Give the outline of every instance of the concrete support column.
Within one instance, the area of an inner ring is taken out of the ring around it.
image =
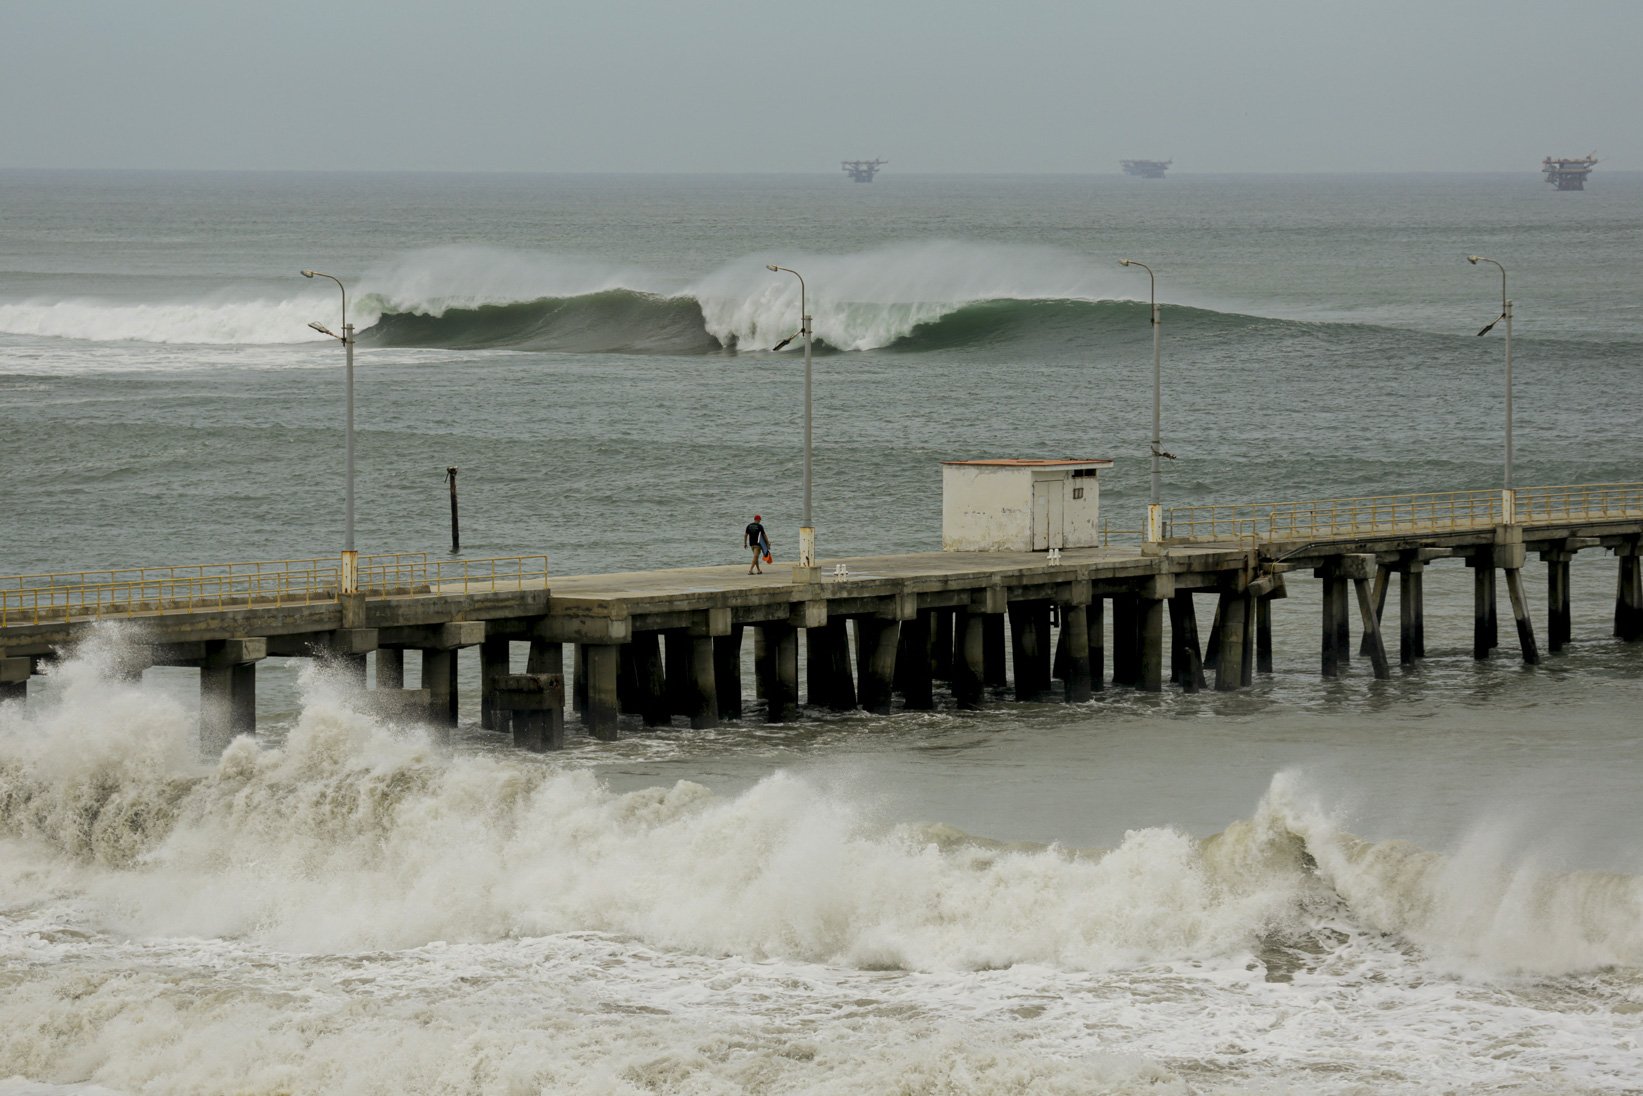
[[[562,674],[503,674],[492,697],[499,723],[505,722],[511,725],[515,747],[533,752],[563,749],[564,742],[563,696],[564,692]]]
[[[639,666],[635,644],[631,639],[629,643],[619,645],[618,686],[618,705],[620,714],[629,715],[641,714],[643,708]]]
[[[1406,563],[1399,572],[1400,602],[1400,634],[1399,651],[1401,664],[1408,665],[1424,656],[1423,562]]]
[[[1008,683],[1006,654],[1005,617],[1003,613],[983,613],[984,663],[984,684],[989,687],[1005,687]]]
[[[671,630],[663,633],[666,657],[665,680],[670,714],[690,716],[693,708],[690,680],[690,659],[691,637],[684,632]]]
[[[1637,552],[1637,544],[1623,546],[1617,553],[1619,560],[1619,570],[1615,614],[1614,635],[1626,641],[1635,641],[1643,637],[1643,574],[1640,570],[1640,558]]]
[[[27,681],[33,670],[33,660],[26,656],[0,657],[0,702],[11,701],[25,701],[27,696]]]
[[[1539,664],[1541,660],[1528,609],[1528,604],[1523,586],[1521,568],[1507,568],[1504,573],[1517,630],[1522,658],[1525,664],[1534,665]]]
[[[842,617],[829,619],[825,627],[811,630],[825,635],[824,650],[828,668],[828,693],[825,704],[834,711],[852,711],[857,707],[857,690],[853,674],[848,621]]]
[[[1157,692],[1162,691],[1163,673],[1163,642],[1165,603],[1162,599],[1140,598],[1137,602],[1138,643],[1140,664],[1138,686],[1142,691]]]
[[[635,631],[629,645],[628,661],[632,663],[638,713],[647,727],[670,726],[671,716],[660,644],[660,633],[653,631]]]
[[[1321,675],[1326,678],[1337,678],[1340,672],[1337,643],[1338,629],[1336,618],[1340,604],[1336,592],[1341,581],[1331,565],[1320,569],[1322,573],[1321,610]]]
[[[1561,652],[1572,638],[1572,604],[1570,582],[1572,552],[1549,552],[1542,555],[1547,561],[1548,591],[1548,648],[1553,653]]]
[[[714,667],[719,718],[731,720],[740,720],[742,716],[742,666],[741,655],[744,625],[733,624],[729,635],[714,637]]]
[[[768,676],[767,669],[768,651],[766,634],[763,625],[754,625],[755,700],[767,700],[766,689]]]
[[[858,688],[861,707],[876,714],[890,713],[897,652],[902,628],[901,621],[864,617],[857,619],[857,646],[865,651],[865,658],[858,658],[862,673]]]
[[[376,673],[376,688],[384,690],[404,689],[404,651],[400,649],[379,648],[375,653]]]
[[[576,716],[581,717],[586,713],[588,701],[588,673],[586,665],[586,644],[576,643],[573,650],[573,681],[571,709]]]
[[[1206,670],[1213,670],[1218,669],[1221,626],[1221,603],[1218,597],[1204,650],[1203,663]]]
[[[1246,655],[1245,641],[1248,628],[1247,618],[1251,600],[1245,592],[1222,592],[1219,599],[1217,642],[1218,654],[1215,687],[1216,691],[1234,691],[1244,686]]]
[[[530,644],[530,648],[527,665],[527,672],[531,674],[547,674],[560,675],[563,682],[563,643],[533,639]],[[561,683],[561,695],[564,690]]]
[[[1106,677],[1105,636],[1105,599],[1096,595],[1086,607],[1086,634],[1089,651],[1090,673],[1090,684],[1092,691],[1103,691]]]
[[[1049,641],[1049,623],[1050,603],[1041,601],[1011,603],[1008,608],[1011,627],[1015,681],[1015,695],[1018,700],[1036,700],[1049,692],[1053,686],[1052,657]]]
[[[1479,548],[1477,554],[1467,562],[1474,570],[1474,621],[1473,658],[1479,660],[1486,660],[1498,643],[1496,580],[1492,548]]]
[[[931,613],[926,610],[901,623],[895,672],[898,679],[906,708],[912,710],[929,710],[933,708],[933,674],[929,648],[932,630]]]
[[[1135,686],[1140,683],[1141,671],[1139,645],[1140,636],[1138,599],[1132,594],[1119,594],[1112,597],[1113,608],[1112,633],[1113,645],[1112,662],[1113,666],[1112,679],[1114,685]]]
[[[458,649],[446,650],[422,649],[422,688],[429,692],[430,720],[434,725],[448,728],[456,726],[458,708],[457,664]]]
[[[955,621],[956,611],[951,609],[939,609],[934,611],[932,619],[933,631],[932,641],[933,647],[933,662],[932,673],[935,681],[948,682],[953,681],[955,641]]]
[[[716,687],[713,638],[708,636],[687,636],[688,643],[687,668],[688,697],[690,704],[689,718],[693,729],[707,729],[719,726],[718,703]]]
[[[1353,583],[1359,607],[1364,637],[1364,644],[1371,659],[1374,677],[1382,681],[1391,677],[1369,581],[1365,578],[1353,578]]]
[[[1088,614],[1086,606],[1065,603],[1060,606],[1061,633],[1064,649],[1064,672],[1065,700],[1069,703],[1079,703],[1091,700],[1093,693],[1091,681],[1092,675],[1089,645]]]
[[[487,637],[480,646],[481,668],[481,727],[508,732],[510,727],[498,727],[493,712],[494,706],[493,702],[499,679],[510,672],[510,649],[508,640],[499,638]]]
[[[798,713],[798,645],[797,630],[793,625],[783,622],[768,622],[760,626],[766,646],[763,671],[759,676],[764,680],[764,691],[767,704],[767,723],[781,723],[796,720]]]
[[[1180,685],[1185,693],[1197,693],[1206,686],[1203,668],[1193,595],[1190,590],[1178,590],[1169,600],[1172,659],[1172,681]]]
[[[955,647],[953,665],[953,691],[958,707],[963,710],[979,710],[983,705],[985,664],[984,637],[986,614],[961,609],[956,612],[954,623]]]
[[[1263,596],[1255,599],[1255,633],[1256,637],[1255,668],[1257,672],[1270,675],[1273,671],[1273,655],[1271,621],[1272,598]]]
[[[587,690],[587,706],[582,718],[589,734],[599,740],[614,741],[618,738],[618,708],[617,685],[620,658],[616,644],[587,644],[578,646],[583,653]]]
[[[1384,650],[1384,610],[1390,583],[1391,568],[1385,565],[1377,565],[1374,572],[1373,587],[1371,593],[1371,602],[1377,623],[1381,626],[1382,641]],[[1363,656],[1371,656],[1369,632],[1365,631],[1361,637],[1358,653]]]

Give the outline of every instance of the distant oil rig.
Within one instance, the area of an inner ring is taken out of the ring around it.
[[[1121,160],[1121,166],[1124,174],[1143,178],[1156,179],[1164,179],[1166,170],[1173,163],[1173,159],[1164,161],[1146,160]]]
[[[881,159],[875,159],[870,161],[861,160],[853,161],[842,161],[842,169],[855,183],[871,183],[881,166],[889,162]]]
[[[1543,160],[1543,170],[1546,181],[1560,191],[1580,191],[1584,189],[1585,180],[1599,161],[1594,152],[1584,158],[1556,159],[1548,157]]]

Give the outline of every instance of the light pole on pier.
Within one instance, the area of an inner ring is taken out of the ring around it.
[[[801,285],[801,328],[799,333],[804,337],[805,360],[804,379],[804,444],[803,463],[804,495],[803,516],[800,531],[799,560],[795,570],[795,577],[808,580],[814,578],[815,558],[815,541],[812,514],[812,335],[811,318],[808,312],[805,282],[801,275],[789,268],[766,264],[769,271],[793,273]],[[791,340],[791,336],[776,345],[772,350],[779,350]]]
[[[1150,498],[1143,536],[1143,542],[1157,544],[1163,537],[1161,510],[1161,459],[1165,456],[1161,444],[1161,310],[1156,300],[1156,278],[1149,265],[1134,260],[1120,259],[1121,266],[1139,266],[1149,274],[1154,358],[1153,381]]]
[[[342,293],[342,335],[337,335],[318,322],[312,322],[308,325],[317,331],[341,341],[345,348],[346,429],[345,434],[345,542],[341,560],[340,592],[351,594],[357,590],[357,555],[354,532],[354,397],[353,360],[354,338],[353,326],[346,319],[346,290],[341,281],[334,276],[313,270],[301,270],[301,274],[307,278],[322,277],[335,281]]]
[[[1507,510],[1503,519],[1508,523],[1512,523],[1515,509],[1513,470],[1513,379],[1511,339],[1512,331],[1512,303],[1507,297],[1506,272],[1504,266],[1496,260],[1476,255],[1470,255],[1467,260],[1473,265],[1483,262],[1491,263],[1501,270],[1502,314],[1478,332],[1478,336],[1486,335],[1501,320],[1505,320],[1505,425],[1504,488],[1507,493]]]

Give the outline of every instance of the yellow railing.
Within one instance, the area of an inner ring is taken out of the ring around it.
[[[1519,488],[1514,492],[1516,521],[1525,525],[1634,519],[1643,518],[1643,483],[1620,483],[1526,488]]]
[[[1351,539],[1474,530],[1504,524],[1509,495],[1498,489],[1275,503],[1171,507],[1168,534],[1172,542],[1250,541],[1261,543]],[[1514,523],[1527,525],[1643,518],[1643,484],[1608,484],[1556,487],[1520,488],[1510,494]]]
[[[337,600],[341,572],[339,558],[150,567],[25,575],[0,578],[0,627],[54,622],[211,611],[223,609],[307,604]],[[547,584],[546,556],[428,562],[425,552],[361,556],[358,565],[359,590],[369,597],[411,596],[433,593],[462,593],[539,588]]]

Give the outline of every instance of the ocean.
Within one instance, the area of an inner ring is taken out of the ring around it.
[[[132,634],[111,624],[0,710],[0,1094],[279,1093],[1643,1093],[1643,647],[1612,638],[1613,557],[1587,550],[1573,564],[1574,644],[1531,668],[1511,648],[1472,660],[1470,573],[1453,561],[1427,571],[1428,659],[1376,683],[1363,659],[1335,682],[1318,677],[1318,584],[1298,574],[1274,609],[1275,669],[1242,694],[1101,692],[1088,705],[1024,704],[661,729],[525,756],[477,725],[477,658],[462,662],[462,722],[451,744],[369,714],[323,665],[272,658],[259,669],[259,732],[210,764],[196,758],[197,675],[158,667],[133,683],[111,669]],[[1117,260],[1150,263],[1163,307],[1164,503],[1254,502],[1489,488],[1501,484],[1503,385],[1499,271],[1466,255],[1504,262],[1514,305],[1516,480],[1520,486],[1643,480],[1643,175],[1598,171],[1584,193],[1556,193],[1534,175],[1057,177],[895,175],[864,185],[829,176],[501,176],[0,171],[0,572],[331,556],[342,544],[342,349],[306,325],[341,323],[336,285],[298,275],[312,267],[342,278],[357,327],[358,547],[449,556],[446,466],[459,465],[464,559],[544,553],[558,575],[733,562],[754,512],[791,560],[801,505],[802,350],[769,348],[798,329],[800,271],[815,320],[815,521],[820,557],[939,548],[941,460],[987,457],[1103,457],[1102,509],[1115,540],[1133,539],[1147,494],[1152,372],[1146,274]],[[1545,582],[1531,561],[1531,609],[1545,634]]]

